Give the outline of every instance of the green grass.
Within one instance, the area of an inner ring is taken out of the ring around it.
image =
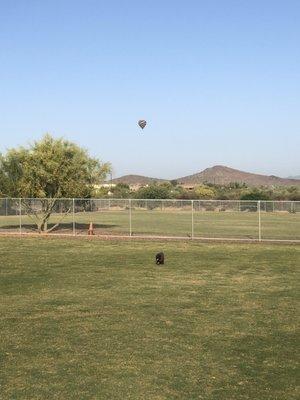
[[[258,212],[220,212],[212,211],[200,212],[196,211],[194,215],[194,236],[199,237],[221,238],[258,239]],[[134,235],[179,236],[188,237],[192,232],[192,219],[190,211],[144,211],[132,210],[132,231]],[[117,211],[112,211],[86,212],[75,213],[75,217],[77,234],[87,234],[89,222],[94,222],[96,234],[106,234],[129,235],[129,210]],[[269,239],[300,240],[300,213],[276,212],[261,212],[262,239]],[[0,231],[18,231],[20,220],[18,216],[1,216],[0,221]],[[72,215],[67,215],[62,221],[58,229],[52,233],[72,233]],[[28,216],[22,215],[23,232],[29,232],[36,228]],[[50,225],[59,222],[61,217],[57,214],[52,214],[50,221]]]
[[[300,398],[300,390],[296,388],[298,346],[296,333],[297,321],[296,307],[299,301],[299,288],[296,281],[299,277],[300,249],[296,245],[238,244],[202,244],[193,242],[107,241],[82,239],[36,238],[0,238],[0,400],[17,399],[180,399],[235,400],[239,399],[272,400],[291,400]],[[154,266],[154,253],[160,250],[165,250],[166,265],[161,267]]]

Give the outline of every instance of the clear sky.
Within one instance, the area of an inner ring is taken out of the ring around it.
[[[38,139],[46,132],[65,137],[87,148],[92,155],[113,164],[115,176],[131,173],[170,178],[186,175],[216,164],[221,164],[244,170],[283,176],[300,174],[300,0],[293,0],[106,0],[42,0],[0,0],[0,151]],[[148,125],[143,132],[136,126],[139,118],[148,120]]]

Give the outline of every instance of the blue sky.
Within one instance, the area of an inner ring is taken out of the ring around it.
[[[79,1],[0,0],[0,151],[38,139],[46,132],[67,138],[87,148],[93,156],[112,163],[115,176],[130,173],[172,178],[189,174],[216,164],[221,164],[248,171],[286,176],[300,173],[300,1],[236,0],[179,1],[175,0]],[[136,126],[139,118],[148,120],[148,125],[143,132]]]

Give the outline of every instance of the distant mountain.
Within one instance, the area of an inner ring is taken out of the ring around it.
[[[300,179],[300,175],[295,175],[297,176],[290,176],[286,178],[288,179]]]
[[[179,184],[184,185],[189,185],[193,186],[199,184],[206,183],[210,183],[222,185],[227,185],[234,182],[245,183],[249,186],[290,186],[295,185],[300,186],[300,179],[296,178],[282,178],[272,175],[270,176],[246,172],[224,166],[218,165],[194,174],[176,179]],[[112,180],[113,183],[124,183],[133,186],[141,186],[148,185],[155,182],[166,182],[169,180],[136,175],[126,175]]]
[[[115,184],[122,183],[130,185],[141,185],[139,186],[150,184],[156,182],[166,182],[167,180],[160,179],[154,178],[138,175],[124,175],[124,176],[117,178],[113,179],[111,182]]]
[[[250,186],[281,186],[300,185],[300,180],[296,179],[292,179],[282,178],[272,175],[270,176],[246,172],[224,166],[218,165],[213,167],[205,169],[201,172],[191,175],[176,179],[181,184],[198,184],[206,182],[215,184],[226,185],[230,183],[236,182],[241,183],[245,183]]]

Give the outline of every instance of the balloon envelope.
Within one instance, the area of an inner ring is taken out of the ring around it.
[[[144,129],[147,123],[145,120],[139,120],[138,122],[138,126],[139,125],[141,129]]]

